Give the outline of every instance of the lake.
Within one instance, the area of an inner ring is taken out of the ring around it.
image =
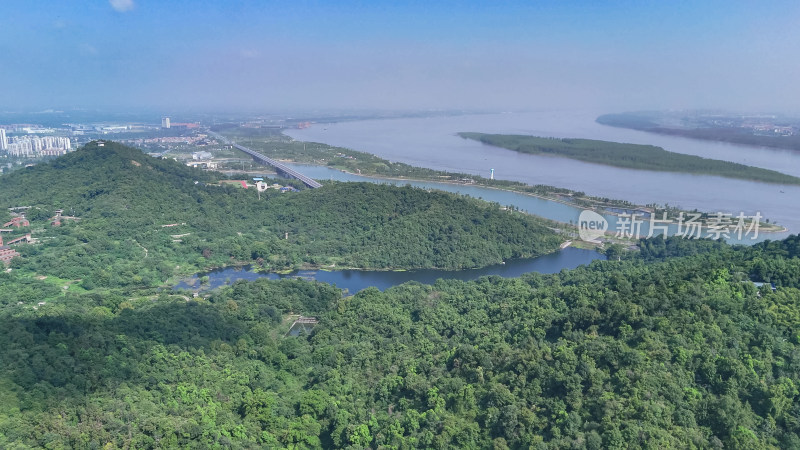
[[[174,289],[208,290],[231,284],[238,280],[252,281],[261,278],[268,278],[273,280],[299,278],[324,282],[354,293],[373,286],[381,290],[410,281],[414,281],[426,284],[432,284],[439,279],[453,279],[468,281],[485,276],[494,275],[508,278],[517,277],[528,272],[555,273],[565,269],[573,269],[581,265],[588,264],[595,260],[604,260],[605,256],[595,251],[568,247],[557,252],[534,258],[511,259],[504,264],[493,265],[478,269],[452,270],[426,269],[403,271],[345,270],[324,271],[320,270],[303,270],[285,274],[255,272],[251,266],[236,268],[229,267],[195,275],[189,280],[175,284]],[[209,283],[200,285],[200,276],[209,276]]]
[[[595,118],[604,112],[568,111],[544,111],[519,113],[448,116],[419,118],[369,120],[313,125],[309,128],[285,131],[292,137],[299,140],[318,142],[365,151],[386,159],[433,169],[477,174],[488,178],[490,169],[494,168],[496,178],[562,187],[585,192],[595,196],[626,200],[639,204],[659,203],[712,212],[753,215],[757,212],[797,233],[800,229],[800,187],[754,182],[709,176],[624,169],[555,157],[523,154],[460,138],[455,134],[462,131],[524,134],[541,136],[585,138],[661,146],[670,151],[742,163],[800,176],[800,152],[693,140],[605,126],[596,123]],[[786,233],[768,235],[772,239],[786,237]]]

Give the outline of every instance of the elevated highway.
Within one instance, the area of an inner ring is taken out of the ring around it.
[[[322,186],[319,182],[289,167],[282,163],[253,150],[233,142],[221,135],[212,131],[208,131],[209,134],[227,145],[230,145],[251,156],[256,162],[274,167],[278,172],[290,177],[297,179],[310,188],[318,188]]]

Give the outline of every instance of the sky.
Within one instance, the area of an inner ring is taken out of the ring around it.
[[[501,1],[365,1],[69,0],[3,0],[0,10],[0,111],[83,108],[274,112],[284,110],[421,110],[428,109],[505,110],[584,109],[613,112],[633,110],[692,109],[797,113],[800,109],[800,2],[792,1]]]

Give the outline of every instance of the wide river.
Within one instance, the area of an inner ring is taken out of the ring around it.
[[[659,203],[712,212],[722,211],[736,216],[741,212],[749,216],[759,212],[765,217],[788,228],[793,233],[800,232],[800,187],[738,180],[720,177],[624,169],[582,162],[564,158],[522,154],[460,138],[455,134],[462,131],[523,134],[540,136],[585,138],[661,146],[670,151],[736,162],[779,171],[800,177],[800,152],[701,141],[604,126],[596,123],[595,118],[603,112],[561,111],[538,112],[427,117],[421,118],[387,119],[318,124],[305,129],[286,130],[286,134],[298,140],[320,142],[371,153],[386,159],[432,169],[478,174],[488,178],[490,168],[495,169],[495,178],[564,187],[596,196],[627,200],[639,204]],[[773,239],[784,237],[787,233],[769,235]]]

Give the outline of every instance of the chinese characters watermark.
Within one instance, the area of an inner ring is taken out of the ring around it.
[[[740,240],[747,238],[754,240],[758,238],[760,223],[763,217],[759,212],[752,216],[748,216],[741,212],[735,217],[731,214],[719,212],[708,215],[704,218],[700,213],[686,213],[682,212],[674,219],[669,219],[664,211],[659,219],[655,214],[646,215],[638,212],[626,212],[617,215],[616,225],[613,236],[617,238],[629,238],[636,239],[642,237],[650,238],[656,235],[675,236],[690,239],[708,238],[713,240],[734,238]],[[580,215],[578,223],[578,229],[580,238],[585,241],[599,243],[599,238],[610,232],[609,224],[605,217],[591,210],[583,210]],[[647,225],[645,234],[642,228]]]

